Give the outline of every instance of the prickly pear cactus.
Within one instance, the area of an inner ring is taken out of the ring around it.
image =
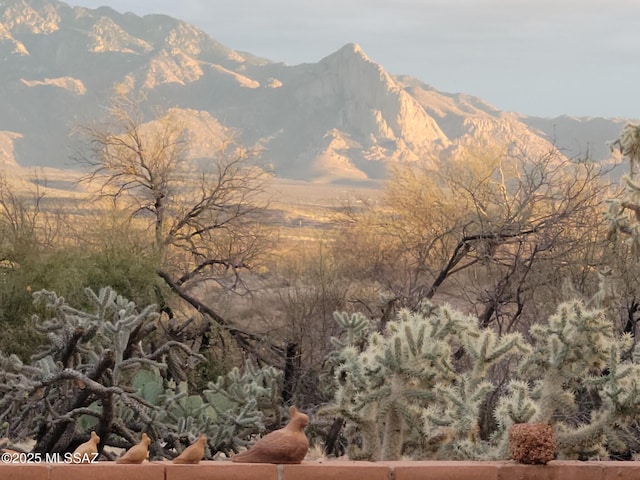
[[[173,388],[167,388],[157,399],[157,403],[163,407],[154,412],[154,424],[163,425],[159,435],[168,443],[168,454],[179,454],[182,449],[195,441],[200,434],[206,434],[210,454],[238,452],[240,448],[246,446],[251,438],[265,431],[267,423],[278,423],[280,398],[281,372],[272,367],[257,368],[248,360],[242,369],[235,367],[226,376],[221,376],[214,382],[210,382],[205,390],[200,394],[189,394],[186,385],[182,383]]]

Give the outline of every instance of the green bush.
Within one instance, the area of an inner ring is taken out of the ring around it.
[[[46,252],[34,252],[20,261],[13,262],[0,269],[0,325],[8,334],[0,338],[0,351],[17,354],[23,361],[27,361],[40,344],[41,339],[37,336],[29,319],[33,313],[42,313],[33,303],[32,291],[44,289],[55,291],[73,304],[81,308],[91,306],[85,294],[85,287],[98,291],[103,285],[110,285],[121,294],[139,304],[164,304],[169,295],[166,288],[157,275],[157,263],[152,254],[145,254],[123,246],[119,248],[107,248],[100,250],[88,250],[77,248],[61,248]]]

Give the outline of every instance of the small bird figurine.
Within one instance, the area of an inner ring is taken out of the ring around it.
[[[173,461],[174,464],[198,464],[204,455],[207,438],[205,435],[200,435],[197,441],[182,451]]]
[[[139,464],[143,462],[147,459],[149,454],[148,450],[151,440],[146,433],[143,432],[141,436],[141,441],[137,444],[132,447],[123,455],[116,460],[116,463],[121,464]]]
[[[88,441],[83,443],[76,448],[73,453],[72,458],[72,463],[89,463],[94,460],[97,455],[98,451],[98,445],[100,441],[100,437],[93,430],[91,433],[91,437]]]
[[[297,410],[296,406],[291,406],[289,410],[290,414],[290,421],[284,428],[271,432],[260,439],[248,450],[232,456],[232,462],[261,463],[290,464],[296,464],[301,463],[307,453],[309,446],[308,440],[304,432],[309,420],[307,415]]]

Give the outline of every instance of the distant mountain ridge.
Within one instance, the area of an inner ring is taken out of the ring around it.
[[[102,117],[116,83],[132,91],[145,90],[149,104],[200,112],[199,120],[237,131],[243,144],[262,148],[264,161],[272,164],[278,177],[320,181],[383,179],[393,162],[437,161],[470,148],[500,147],[515,142],[532,155],[550,150],[555,144],[566,156],[588,155],[599,161],[609,157],[606,142],[616,138],[626,122],[622,119],[575,119],[568,117],[545,119],[501,111],[476,97],[439,92],[416,78],[389,75],[382,66],[370,60],[357,44],[349,44],[315,63],[289,66],[227,48],[196,27],[164,15],[121,14],[108,7],[88,9],[53,0],[0,0],[0,165],[67,167],[74,148],[70,133],[74,127]]]

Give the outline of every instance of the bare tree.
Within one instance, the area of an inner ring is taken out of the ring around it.
[[[43,247],[51,244],[55,239],[57,230],[53,226],[51,220],[43,210],[43,204],[45,197],[45,189],[40,187],[38,178],[28,186],[19,187],[11,184],[3,174],[0,178],[0,230],[2,237],[0,244],[0,261],[17,261],[26,254],[33,253]]]
[[[504,155],[489,155],[452,160],[441,164],[437,172],[413,166],[397,169],[387,188],[384,206],[353,216],[348,232],[357,248],[344,249],[356,255],[365,250],[368,258],[377,259],[376,281],[381,282],[404,306],[415,307],[423,299],[438,296],[461,307],[473,308],[484,325],[494,324],[504,331],[515,329],[527,306],[533,307],[535,301],[544,306],[544,295],[557,295],[563,276],[572,277],[596,266],[600,252],[595,252],[593,242],[602,227],[600,206],[606,186],[601,182],[602,170],[595,164],[569,160],[553,152],[539,157]],[[371,239],[378,237],[377,245],[372,252]],[[358,240],[352,237],[359,228],[361,232]]]
[[[242,293],[248,290],[239,272],[248,269],[268,248],[269,233],[262,220],[266,205],[264,190],[267,174],[257,165],[251,152],[234,142],[232,134],[206,114],[173,109],[145,124],[142,111],[142,101],[118,95],[108,109],[108,121],[102,125],[81,127],[81,131],[88,142],[88,152],[78,159],[89,168],[82,181],[96,190],[98,196],[111,199],[125,213],[136,219],[139,226],[149,231],[149,248],[155,249],[159,258],[159,274],[174,291],[190,304],[219,324],[224,325],[244,346],[251,335],[233,327],[198,295],[196,288],[203,281],[214,281],[220,286]],[[200,146],[200,158],[195,158]]]

